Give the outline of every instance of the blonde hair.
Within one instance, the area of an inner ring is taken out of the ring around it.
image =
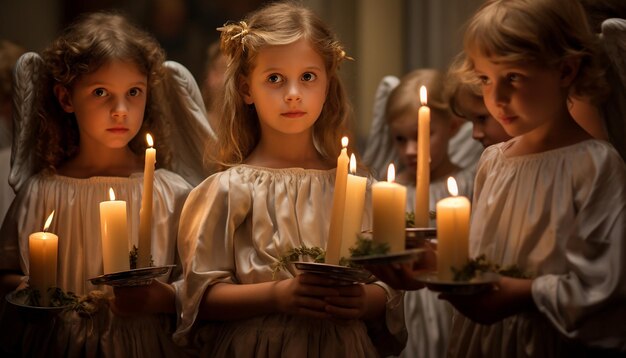
[[[253,68],[256,55],[266,47],[291,44],[301,39],[307,39],[324,60],[328,79],[328,91],[322,112],[313,127],[313,140],[316,148],[324,160],[330,163],[336,158],[340,150],[340,138],[347,133],[346,125],[351,114],[352,109],[338,74],[339,65],[346,56],[342,46],[336,37],[322,20],[309,9],[290,2],[281,2],[268,5],[252,13],[243,21],[227,24],[221,28],[221,50],[227,57],[227,67],[224,86],[224,94],[220,107],[222,116],[218,130],[217,153],[208,153],[222,168],[242,163],[260,141],[259,119],[253,107],[246,105],[240,93],[241,79],[249,75]]]
[[[168,165],[171,156],[167,139],[169,132],[168,124],[163,115],[164,95],[160,85],[164,77],[163,63],[165,58],[164,52],[158,43],[152,36],[133,25],[122,15],[110,13],[92,13],[83,16],[63,31],[61,35],[42,54],[45,67],[43,77],[38,84],[39,101],[38,110],[39,123],[35,126],[33,135],[36,141],[39,170],[44,169],[52,173],[66,161],[76,155],[80,144],[78,126],[74,113],[66,113],[61,107],[53,91],[54,85],[60,85],[70,90],[80,77],[93,72],[109,61],[117,59],[134,63],[148,79],[147,103],[141,128],[137,134],[128,145],[138,155],[147,147],[145,135],[149,130],[155,140],[158,155],[157,162],[160,167]]]
[[[419,94],[421,86],[425,86],[427,90],[427,104],[433,111],[437,111],[443,115],[443,118],[450,118],[452,114],[448,102],[444,88],[445,77],[440,71],[432,69],[419,69],[411,72],[402,77],[399,84],[390,94],[386,104],[385,117],[388,123],[408,113],[417,113],[421,104]]]
[[[578,1],[568,0],[487,0],[468,23],[464,38],[464,49],[467,55],[460,71],[465,81],[477,80],[473,72],[474,68],[472,57],[480,55],[505,63],[536,63],[545,66],[556,67],[569,57],[581,60],[577,75],[570,87],[570,94],[578,96],[588,96],[595,99],[603,97],[608,90],[597,52],[597,41],[590,29],[584,10]]]

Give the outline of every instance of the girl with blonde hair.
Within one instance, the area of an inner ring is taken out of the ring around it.
[[[594,139],[571,117],[568,106],[569,96],[597,97],[607,92],[602,70],[597,62],[595,41],[579,2],[566,0],[490,0],[485,3],[471,19],[465,32],[464,47],[467,57],[464,63],[465,78],[480,85],[487,108],[513,139],[488,147],[482,155],[476,175],[470,234],[470,257],[484,256],[495,265],[518,268],[517,278],[502,276],[491,291],[471,296],[441,295],[458,309],[454,319],[448,356],[481,357],[615,356],[626,351],[626,310],[623,303],[626,298],[626,246],[626,168],[616,150],[607,142]]]
[[[336,159],[339,152],[340,136],[346,134],[345,125],[350,115],[350,107],[337,71],[346,53],[327,26],[309,9],[290,3],[274,3],[251,14],[243,21],[220,27],[222,49],[228,58],[217,159],[227,169],[210,177],[192,191],[184,206],[179,233],[179,244],[184,264],[184,280],[177,293],[182,312],[175,339],[182,342],[192,341],[199,346],[202,355],[216,357],[340,356],[345,357],[370,357],[400,352],[406,339],[402,311],[402,295],[381,283],[363,285],[341,282],[328,277],[309,274],[297,275],[292,267],[278,271],[272,269],[285,256],[298,247],[326,247],[334,184]],[[369,221],[369,208],[363,221]]]

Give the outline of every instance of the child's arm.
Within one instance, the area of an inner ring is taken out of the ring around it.
[[[385,310],[387,298],[385,290],[381,286],[369,284],[367,285],[353,284],[355,285],[343,286],[338,287],[339,295],[326,297],[325,300],[329,305],[324,309],[335,318],[346,319],[355,319],[372,320],[381,318],[385,314]]]
[[[24,276],[16,272],[8,271],[0,271],[0,297],[4,297],[7,294],[17,289],[23,282],[23,278]]]
[[[232,320],[243,319],[265,314],[278,313],[283,313],[321,318],[330,318],[329,313],[325,312],[326,303],[324,297],[340,295],[336,286],[337,281],[318,275],[303,274],[290,279],[252,284],[240,284],[218,283],[207,288],[200,304],[199,317],[212,320]]]
[[[459,312],[473,321],[482,324],[492,324],[512,315],[525,311],[537,309],[532,297],[531,287],[533,281],[529,279],[518,279],[506,277],[502,277],[495,286],[493,290],[479,294],[458,296],[460,295],[443,294],[439,295],[440,298],[449,301]]]
[[[134,314],[149,313],[176,313],[175,300],[175,292],[172,285],[154,279],[151,284],[143,286],[125,287],[114,287],[114,297],[111,302],[111,310],[118,315],[123,316],[129,316]]]

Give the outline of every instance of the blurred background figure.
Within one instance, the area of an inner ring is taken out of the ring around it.
[[[13,109],[12,97],[13,77],[13,68],[19,56],[25,52],[24,48],[8,40],[0,39],[0,220],[3,220],[7,210],[14,198],[14,193],[8,182],[8,177],[10,169],[11,145],[12,145],[13,129],[12,115]]]

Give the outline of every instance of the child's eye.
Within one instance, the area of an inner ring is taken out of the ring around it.
[[[93,91],[93,94],[98,97],[103,97],[107,95],[108,93],[105,89],[101,88],[98,88]]]
[[[141,93],[141,89],[137,88],[131,88],[129,91],[129,95],[132,97],[139,96]]]
[[[394,138],[395,142],[399,144],[403,144],[406,143],[407,139],[403,136],[395,136]]]
[[[312,81],[316,79],[317,77],[314,73],[308,72],[306,73],[304,73],[301,78],[304,81]]]
[[[515,73],[511,73],[507,75],[507,80],[510,82],[516,82],[520,80],[521,78],[522,77],[518,74]]]
[[[283,81],[283,77],[281,75],[277,74],[270,74],[272,75],[268,76],[268,81],[271,83],[278,83]]]
[[[478,122],[483,123],[486,121],[487,117],[486,115],[478,115],[474,117],[474,120]]]
[[[481,75],[479,76],[478,77],[479,82],[483,85],[489,84],[489,80],[487,76]]]

